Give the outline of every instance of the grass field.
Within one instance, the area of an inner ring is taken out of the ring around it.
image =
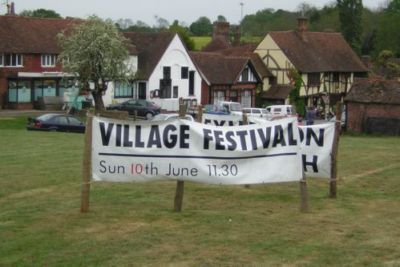
[[[175,182],[134,183],[128,184],[92,183],[90,213],[84,214],[79,213],[83,135],[58,133],[29,132],[24,129],[25,118],[0,118],[0,266],[250,266],[400,266],[400,241],[400,139],[392,137],[345,136],[340,139],[338,199],[328,199],[328,181],[309,179],[310,213],[299,213],[299,185],[295,183],[261,186],[253,186],[248,189],[241,186],[216,186],[186,183],[183,210],[180,214],[172,212]]]

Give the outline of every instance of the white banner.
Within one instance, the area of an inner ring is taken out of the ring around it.
[[[202,123],[209,125],[220,126],[234,126],[243,125],[243,116],[234,114],[224,115],[204,113],[202,117]],[[249,124],[259,124],[267,122],[267,118],[259,117],[249,116],[247,117]]]
[[[301,142],[300,142],[303,166],[306,177],[330,178],[331,172],[331,157],[335,126],[335,123],[326,123],[309,126],[299,126],[300,132]],[[242,125],[243,121],[242,116],[236,115],[225,115],[203,114],[203,123],[218,126],[225,126]],[[262,125],[268,122],[265,118],[248,116],[248,120],[250,124],[260,124]]]
[[[302,156],[303,167],[307,178],[308,177],[331,178],[331,158],[335,127],[335,123],[323,123],[325,124],[320,124],[308,126],[299,126],[300,134],[301,158]]]
[[[285,119],[258,124],[227,127],[220,127],[182,120],[178,120],[171,122],[135,122],[95,117],[93,121],[92,152],[92,171],[94,180],[99,181],[123,182],[130,181],[151,181],[163,179],[182,180],[215,184],[253,184],[298,181],[302,178],[302,170],[299,144],[300,138],[297,122],[294,118]]]

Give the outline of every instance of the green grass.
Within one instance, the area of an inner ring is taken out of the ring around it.
[[[400,251],[397,244],[400,239],[400,160],[400,139],[393,137],[346,136],[340,139],[338,198],[334,200],[327,198],[329,184],[324,180],[310,179],[308,185],[311,213],[299,213],[299,187],[297,183],[256,186],[247,189],[241,186],[220,186],[185,183],[184,205],[181,213],[172,212],[175,182],[130,183],[126,184],[108,183],[93,183],[91,188],[90,213],[84,214],[79,213],[83,135],[58,133],[32,132],[24,130],[26,118],[7,119],[1,118],[0,123],[0,266],[219,266],[276,266],[400,266]]]
[[[190,38],[193,39],[195,43],[195,48],[193,48],[197,51],[199,51],[210,42],[211,42],[211,37],[207,36],[195,36]]]

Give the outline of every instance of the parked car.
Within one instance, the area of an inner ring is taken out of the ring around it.
[[[294,116],[296,115],[296,111],[294,106],[290,105],[271,105],[273,106],[268,106],[266,109],[268,113],[270,113],[273,117],[286,116]]]
[[[154,103],[153,102],[141,99],[136,99],[138,100],[128,100],[124,102],[116,104],[112,104],[107,107],[107,110],[115,110],[128,111],[129,115],[134,115],[136,110],[138,116],[146,117],[146,119],[150,119],[154,116],[160,113],[161,109],[161,107]]]
[[[241,104],[237,102],[225,101],[221,101],[217,103],[217,105],[219,108],[221,110],[230,114],[242,115],[242,108]]]
[[[71,115],[48,113],[50,114],[45,114],[40,116],[36,118],[28,118],[27,130],[31,130],[54,131],[66,132],[70,132],[85,133],[85,124],[76,117]]]
[[[256,117],[261,117],[265,118],[268,117],[269,114],[266,109],[260,108],[243,108],[243,113],[245,113],[249,116]]]
[[[219,106],[211,104],[208,104],[204,106],[204,113],[210,114],[223,115],[227,115],[230,113],[226,110],[222,110]]]
[[[151,120],[152,121],[169,121],[174,120],[179,118],[179,114],[175,113],[162,113],[164,114],[159,114],[154,116]],[[183,119],[190,121],[194,121],[194,119],[191,115],[187,114],[186,114]]]

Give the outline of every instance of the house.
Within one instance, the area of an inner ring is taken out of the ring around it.
[[[32,109],[38,105],[38,98],[46,96],[62,96],[66,90],[76,90],[72,75],[62,72],[62,66],[57,60],[57,55],[61,52],[60,48],[57,44],[57,34],[73,25],[78,20],[66,19],[52,19],[21,17],[10,13],[0,17],[0,108]]]
[[[75,82],[76,77],[62,71],[62,67],[57,58],[61,51],[56,35],[76,24],[83,20],[65,19],[51,19],[23,17],[10,14],[0,17],[0,103],[2,108],[11,108],[26,109],[39,108],[39,101],[41,97],[51,96],[57,97],[61,100],[72,92],[76,95],[80,91]],[[152,100],[166,110],[178,110],[178,98],[181,97],[190,100],[193,105],[201,100],[201,79],[184,45],[178,35],[174,33],[126,33],[125,37],[133,44],[129,47],[129,57],[126,61],[136,78],[128,83],[110,82],[103,98],[105,105],[133,98],[138,98]]]
[[[354,77],[365,76],[368,70],[347,43],[340,33],[332,32],[309,32],[307,29],[307,19],[303,18],[298,18],[298,29],[290,31],[276,31],[268,33],[255,50],[260,56],[265,64],[275,77],[271,84],[272,91],[263,95],[270,98],[280,98],[285,97],[286,102],[290,91],[287,86],[291,85],[295,82],[291,71],[296,70],[301,76],[303,85],[300,90],[300,96],[304,97],[308,106],[325,104],[333,106],[338,100],[343,99],[353,83]],[[279,88],[284,88],[285,92],[281,92]]]
[[[169,32],[151,33],[145,33],[129,32],[124,34],[127,39],[136,47],[138,54],[138,70],[135,79],[128,90],[118,85],[115,87],[114,98],[117,99],[123,97],[146,99],[150,100],[160,105],[163,110],[170,111],[177,111],[179,108],[179,98],[182,98],[195,105],[201,101],[201,77],[178,34]]]
[[[257,89],[263,90],[269,86],[269,80],[274,77],[257,54],[253,52],[256,47],[254,44],[248,44],[240,45],[240,28],[235,28],[235,34],[232,43],[230,39],[229,31],[230,27],[228,22],[215,22],[213,28],[213,34],[211,42],[206,45],[202,50],[202,52],[192,53],[191,54],[203,74],[203,80],[202,93],[203,91],[202,103],[213,103],[218,100],[228,100],[241,102],[244,107],[254,107],[256,104],[255,97],[257,93]],[[238,73],[237,67],[244,62],[248,65],[239,71],[247,70],[243,73]],[[247,100],[246,95],[251,94],[251,101]],[[252,77],[254,80],[247,80],[247,77]],[[246,75],[248,71],[251,76]],[[224,77],[216,77],[219,75]]]
[[[249,57],[227,56],[213,52],[190,52],[190,55],[198,69],[202,78],[202,91],[201,104],[215,104],[219,101],[232,101],[241,103],[243,107],[254,107],[255,105],[256,88],[261,83],[261,79],[255,69],[254,65]]]
[[[58,43],[57,35],[63,31],[67,31],[76,24],[82,22],[82,20],[72,19],[54,19],[44,18],[22,17],[11,13],[4,16],[0,16],[0,105],[2,108],[19,109],[24,109],[41,108],[40,102],[40,98],[45,97],[54,97],[61,103],[66,99],[72,102],[78,94],[80,90],[77,85],[75,75],[63,72],[62,65],[57,58],[61,52],[61,48]],[[137,69],[137,53],[135,47],[131,46],[129,49],[129,58],[126,60],[134,73]],[[105,101],[113,97],[107,93],[104,97]],[[115,84],[110,82],[109,87],[111,92]]]
[[[390,80],[386,80],[381,78],[378,79],[364,78],[355,80],[348,94],[345,98],[347,119],[347,129],[354,132],[360,132],[375,133],[393,135],[400,135],[400,82],[394,79]]]

